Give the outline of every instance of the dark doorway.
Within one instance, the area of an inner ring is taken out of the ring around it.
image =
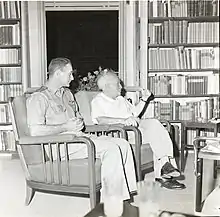
[[[49,63],[52,58],[59,57],[66,57],[70,59],[75,67],[76,67],[79,74],[83,75],[87,74],[87,72],[96,70],[100,66],[107,68],[111,68],[118,71],[118,11],[61,11],[57,12],[51,11],[46,13],[47,39],[47,62]]]

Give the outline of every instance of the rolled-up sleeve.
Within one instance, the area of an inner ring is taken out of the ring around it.
[[[35,93],[31,95],[31,96],[27,98],[27,121],[31,136],[32,135],[36,135],[41,134],[42,126],[46,124],[46,117],[45,119],[47,105],[47,101],[45,97],[39,92],[40,93]]]

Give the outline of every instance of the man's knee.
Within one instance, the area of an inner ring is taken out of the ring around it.
[[[122,151],[127,151],[130,147],[130,145],[128,141],[124,139],[120,138],[114,138],[114,142],[119,146]]]
[[[159,120],[157,119],[153,119],[154,118],[150,119],[145,119],[141,120],[140,127],[145,129],[145,128],[149,129],[148,128],[154,129],[152,128],[157,129],[158,129],[162,127],[163,127],[163,126]]]

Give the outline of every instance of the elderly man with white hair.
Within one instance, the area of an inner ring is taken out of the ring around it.
[[[153,151],[154,157],[154,165],[155,181],[159,182],[163,187],[170,189],[184,189],[185,185],[177,181],[181,174],[177,167],[175,160],[173,156],[173,144],[169,135],[167,131],[161,123],[156,119],[139,119],[138,116],[142,111],[148,98],[150,97],[151,93],[150,91],[146,90],[143,91],[141,101],[135,106],[133,105],[121,96],[121,91],[122,87],[120,83],[120,80],[114,72],[110,70],[106,70],[101,72],[97,79],[97,84],[99,88],[103,91],[97,95],[91,102],[92,111],[91,115],[94,123],[97,124],[112,124],[121,123],[127,126],[131,125],[134,126],[138,126],[142,134],[142,140],[144,144],[149,143]]]

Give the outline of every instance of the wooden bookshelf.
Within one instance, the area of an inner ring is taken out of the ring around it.
[[[156,95],[153,97],[158,98],[197,98],[197,97],[201,98],[205,98],[210,97],[208,98],[213,97],[220,97],[220,94],[200,94],[188,95],[190,94],[185,95],[181,94],[183,95]]]
[[[11,49],[15,48],[16,49],[21,48],[21,45],[0,45],[0,49]]]
[[[1,1],[0,4],[0,157],[5,156],[10,158],[16,154],[16,148],[9,111],[8,104],[8,98],[22,94],[22,69],[21,52],[22,48],[21,43],[21,21],[20,17],[21,11],[20,1]]]
[[[12,25],[16,24],[20,22],[20,18],[18,19],[15,18],[7,19],[0,18],[0,24],[3,25]]]
[[[21,67],[21,63],[17,63],[19,64],[0,64],[0,67],[4,68],[3,67],[5,68],[10,67],[10,68],[13,67]]]
[[[148,113],[153,117],[175,121],[200,121],[204,119],[210,119],[217,116],[220,118],[220,85],[219,76],[220,72],[219,65],[219,1],[185,1],[187,0],[179,1],[162,1],[152,0],[148,2],[148,58],[148,87],[154,94],[155,98],[154,102],[150,103]]]
[[[151,73],[165,73],[174,72],[179,73],[184,72],[182,73],[187,72],[209,72],[207,71],[219,72],[220,70],[220,69],[216,69],[209,68],[205,69],[149,69],[148,72]]]
[[[185,47],[219,47],[219,43],[176,43],[174,44],[149,44],[149,46],[147,47],[152,48],[169,48],[182,47],[180,46]]]
[[[193,22],[219,22],[219,16],[199,16],[197,17],[149,17],[148,22],[151,23],[160,23],[166,21],[172,20],[179,21],[185,20],[192,23]]]

